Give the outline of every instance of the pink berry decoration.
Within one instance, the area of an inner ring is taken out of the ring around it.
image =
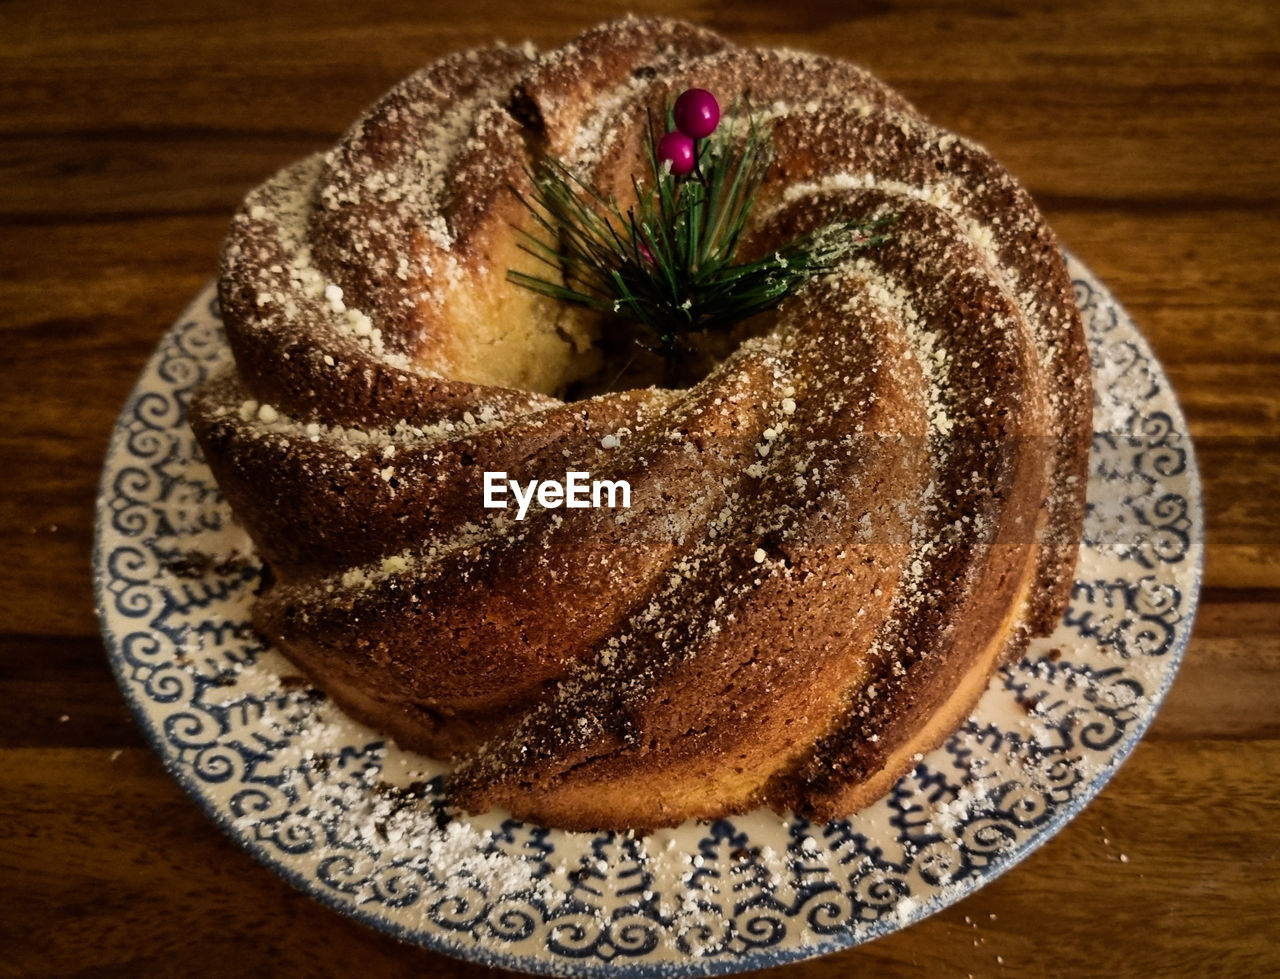
[[[717,127],[720,117],[720,108],[715,97],[705,89],[694,88],[684,91],[677,99],[674,106],[674,120],[678,130],[693,139],[707,138]]]
[[[672,173],[676,175],[686,175],[695,168],[695,149],[693,137],[679,131],[670,131],[661,137],[657,146],[657,156],[659,163],[668,162]]]

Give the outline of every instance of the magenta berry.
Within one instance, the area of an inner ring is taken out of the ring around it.
[[[720,118],[720,108],[714,96],[708,90],[695,88],[684,91],[677,99],[674,106],[674,120],[678,130],[695,140],[707,137],[716,129]]]
[[[686,175],[694,169],[696,158],[694,140],[687,134],[677,131],[670,131],[663,135],[657,144],[657,156],[659,164],[669,161],[671,172],[676,175]]]

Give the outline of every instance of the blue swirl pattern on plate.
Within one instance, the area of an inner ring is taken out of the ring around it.
[[[851,818],[820,825],[763,812],[649,835],[567,833],[490,814],[467,821],[447,810],[437,765],[405,754],[339,714],[252,631],[248,614],[261,569],[204,466],[185,419],[192,390],[229,357],[210,285],[162,340],[118,420],[101,481],[94,560],[100,619],[111,661],[135,715],[175,779],[231,836],[268,866],[311,895],[388,933],[459,957],[546,974],[636,976],[724,974],[829,952],[888,933],[960,899],[1034,851],[1100,790],[1146,729],[1175,674],[1189,635],[1200,584],[1204,534],[1199,481],[1187,429],[1166,378],[1127,315],[1088,270],[1069,258],[1078,303],[1084,315],[1097,389],[1085,535],[1070,606],[1054,635],[1034,642],[1020,663],[997,673],[970,719],[877,803]]]

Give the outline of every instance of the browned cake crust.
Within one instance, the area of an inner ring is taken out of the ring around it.
[[[236,367],[200,389],[191,422],[220,485],[272,571],[255,609],[256,626],[347,710],[412,749],[456,759],[453,798],[468,810],[503,805],[518,816],[568,828],[649,827],[768,805],[830,818],[872,801],[968,714],[996,665],[1054,626],[1066,602],[1081,531],[1092,397],[1081,324],[1058,245],[1024,190],[979,146],[934,127],[862,68],[800,53],[744,49],[686,23],[630,18],[598,27],[554,52],[499,47],[446,58],[407,79],[370,109],[331,152],[288,167],[250,195],[229,232],[218,285]],[[528,165],[550,152],[621,195],[637,172],[647,113],[691,85],[746,98],[771,129],[778,156],[744,246],[757,254],[839,217],[896,216],[888,240],[800,289],[701,381],[685,390],[646,388],[565,402],[564,387],[600,369],[596,320],[506,282],[505,270],[529,266],[514,242]],[[632,485],[630,510],[482,510],[482,473],[503,470],[522,480],[560,478],[571,468]]]

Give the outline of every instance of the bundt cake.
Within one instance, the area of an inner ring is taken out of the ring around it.
[[[450,798],[467,811],[503,806],[519,817],[565,828],[648,828],[768,806],[828,819],[870,803],[966,717],[998,664],[1056,625],[1067,600],[1082,524],[1092,396],[1081,323],[1059,247],[1025,191],[978,145],[928,124],[902,97],[853,64],[790,51],[743,47],[685,22],[629,18],[595,28],[555,51],[499,46],[445,58],[410,76],[369,109],[332,150],[287,167],[248,196],[224,244],[218,296],[235,365],[200,388],[191,407],[192,426],[219,484],[267,566],[254,624],[343,709],[410,749],[453,760]],[[518,286],[506,274],[533,267],[516,232],[535,229],[527,201],[535,162],[553,156],[622,200],[643,168],[646,122],[692,85],[742,99],[771,134],[775,157],[741,243],[753,255],[835,219],[892,215],[886,240],[805,283],[688,386],[571,393],[612,371],[600,349],[608,318]],[[484,473],[547,481],[575,471],[631,486],[630,508],[483,508]]]

